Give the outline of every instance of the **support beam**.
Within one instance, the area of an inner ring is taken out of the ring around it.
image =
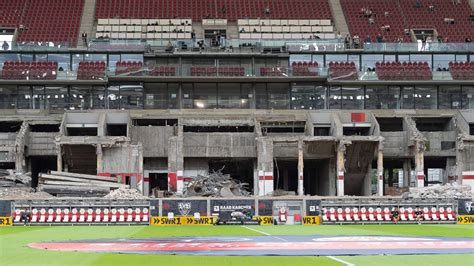
[[[416,181],[417,187],[424,187],[425,174],[424,173],[424,154],[425,146],[423,141],[416,140],[415,145],[415,163]]]
[[[346,143],[345,143],[341,141],[339,144],[337,151],[337,159],[336,163],[337,177],[337,188],[336,186],[337,192],[337,196],[344,196],[344,188],[345,168],[345,159],[346,147]]]
[[[303,196],[304,194],[304,166],[303,143],[302,141],[298,141],[298,195]]]
[[[411,170],[411,160],[409,159],[405,159],[403,163],[403,187],[408,187],[410,186]]]
[[[168,190],[175,192],[178,194],[182,194],[184,191],[184,163],[182,138],[177,136],[169,138],[168,157]]]
[[[258,178],[258,196],[264,196],[272,193],[274,188],[273,167],[273,139],[259,138],[257,142],[257,156]]]
[[[100,173],[104,172],[103,167],[103,155],[102,146],[101,144],[97,144],[96,148],[97,162],[97,173]]]
[[[383,196],[384,183],[384,179],[383,156],[383,143],[381,142],[380,141],[378,146],[377,163],[377,192],[378,196]]]
[[[463,171],[462,174],[463,174],[462,183],[464,185],[469,185],[471,188],[471,193],[474,193],[474,171]]]
[[[62,172],[63,168],[62,169],[63,164],[62,157],[62,146],[60,144],[56,144],[57,158],[57,172]]]

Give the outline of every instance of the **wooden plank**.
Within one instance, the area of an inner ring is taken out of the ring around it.
[[[78,182],[74,182],[56,181],[48,180],[44,180],[43,179],[42,184],[54,185],[69,186],[90,186],[97,187],[116,188],[127,188],[130,187],[126,185],[116,184],[108,183],[110,184],[95,184]]]
[[[57,180],[62,181],[79,182],[95,184],[119,184],[121,183],[104,181],[93,180],[83,179],[74,177],[70,177],[53,175],[44,174],[40,174],[40,181],[41,179],[48,180]]]
[[[51,174],[54,175],[64,176],[81,178],[86,179],[103,181],[116,182],[117,182],[117,178],[115,177],[98,176],[92,175],[80,174],[76,173],[64,172],[51,171]]]

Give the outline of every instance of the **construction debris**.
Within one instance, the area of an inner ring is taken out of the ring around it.
[[[272,192],[270,196],[276,197],[287,196],[295,196],[296,194],[296,192],[294,191],[287,191],[279,189],[277,189]]]
[[[117,179],[114,177],[109,177],[89,175],[74,173],[52,171],[51,174],[39,174],[39,182],[38,189],[49,193],[59,197],[63,196],[74,197],[102,197],[110,193],[111,189],[128,188],[129,186],[117,183]]]
[[[431,186],[419,188],[410,188],[410,191],[403,194],[402,197],[407,199],[412,198],[434,199],[443,198],[455,199],[458,198],[471,198],[472,196],[471,189],[469,185],[462,185],[455,183],[448,183],[445,185],[440,185],[438,184]]]
[[[112,199],[148,199],[148,197],[141,195],[141,194],[138,190],[134,189],[120,188],[112,191],[107,195],[103,198]]]
[[[0,187],[30,187],[31,181],[31,173],[23,174],[18,174],[13,171],[15,170],[0,170]]]
[[[39,192],[35,191],[35,189],[28,187],[12,187],[8,188],[0,188],[0,199],[5,200],[20,200],[41,199],[45,199],[52,198],[53,196],[45,192]]]
[[[230,175],[224,175],[220,169],[219,171],[215,171],[206,175],[199,175],[193,178],[185,184],[185,187],[183,195],[185,197],[203,196],[206,197],[233,197],[248,196],[251,194],[248,190],[249,183],[241,183],[236,180],[231,178]]]

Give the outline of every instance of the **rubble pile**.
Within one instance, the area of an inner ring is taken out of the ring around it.
[[[30,187],[31,181],[31,173],[21,174],[17,173],[12,170],[0,170],[0,187]]]
[[[410,188],[410,191],[403,194],[403,198],[422,198],[426,199],[447,198],[468,198],[472,197],[471,189],[469,185],[462,185],[455,183],[448,183],[445,185],[441,185],[437,184],[432,186],[420,188]]]
[[[28,187],[14,187],[6,188],[2,187],[4,188],[0,188],[0,199],[5,200],[20,200],[41,199],[45,199],[52,198],[53,196],[45,192],[36,192],[35,189]]]
[[[59,172],[53,171],[49,174],[39,174],[39,180],[38,189],[59,197],[102,197],[110,193],[112,189],[125,188],[130,188],[126,185],[119,184],[116,177],[97,176],[66,172]]]
[[[215,171],[206,175],[199,175],[195,177],[185,185],[183,196],[188,197],[200,196],[209,197],[229,197],[248,196],[251,194],[248,190],[249,183],[241,183],[234,179],[232,179],[230,175],[224,175],[220,169],[219,171]]]
[[[147,199],[147,197],[142,195],[141,194],[137,189],[120,188],[112,191],[103,198],[112,199]]]

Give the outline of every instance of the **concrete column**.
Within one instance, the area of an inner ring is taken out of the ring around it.
[[[273,192],[274,183],[273,172],[273,140],[270,139],[260,138],[257,144],[257,156],[258,178],[258,195],[263,196],[267,195]]]
[[[423,142],[421,141],[416,141],[415,144],[415,163],[416,181],[417,187],[424,187],[424,181],[425,177],[424,170],[424,151],[425,147]]]
[[[462,184],[465,185],[469,185],[471,187],[471,191],[474,195],[474,171],[463,171],[462,173],[463,175],[462,180]]]
[[[410,183],[411,167],[411,162],[409,159],[405,159],[403,163],[403,187],[409,187]]]
[[[97,173],[99,173],[103,172],[103,155],[102,146],[103,145],[99,144],[96,146],[97,164]]]
[[[304,194],[304,166],[303,143],[302,141],[298,141],[298,195],[303,196]]]
[[[344,194],[344,188],[345,168],[345,158],[346,146],[345,144],[340,142],[337,151],[336,165],[337,173],[337,186],[336,188],[337,192],[337,196],[343,196]]]
[[[384,177],[383,172],[384,174],[383,161],[383,148],[382,143],[379,143],[378,147],[377,164],[377,192],[378,196],[383,196],[384,182]]]
[[[57,157],[57,170],[58,172],[62,172],[62,167],[63,163],[62,158],[62,148],[60,144],[58,144],[56,145]]]
[[[176,192],[178,194],[182,194],[184,189],[184,175],[183,177],[184,169],[183,142],[182,133],[180,137],[178,132],[178,136],[176,136],[169,138],[168,157],[168,190]]]

